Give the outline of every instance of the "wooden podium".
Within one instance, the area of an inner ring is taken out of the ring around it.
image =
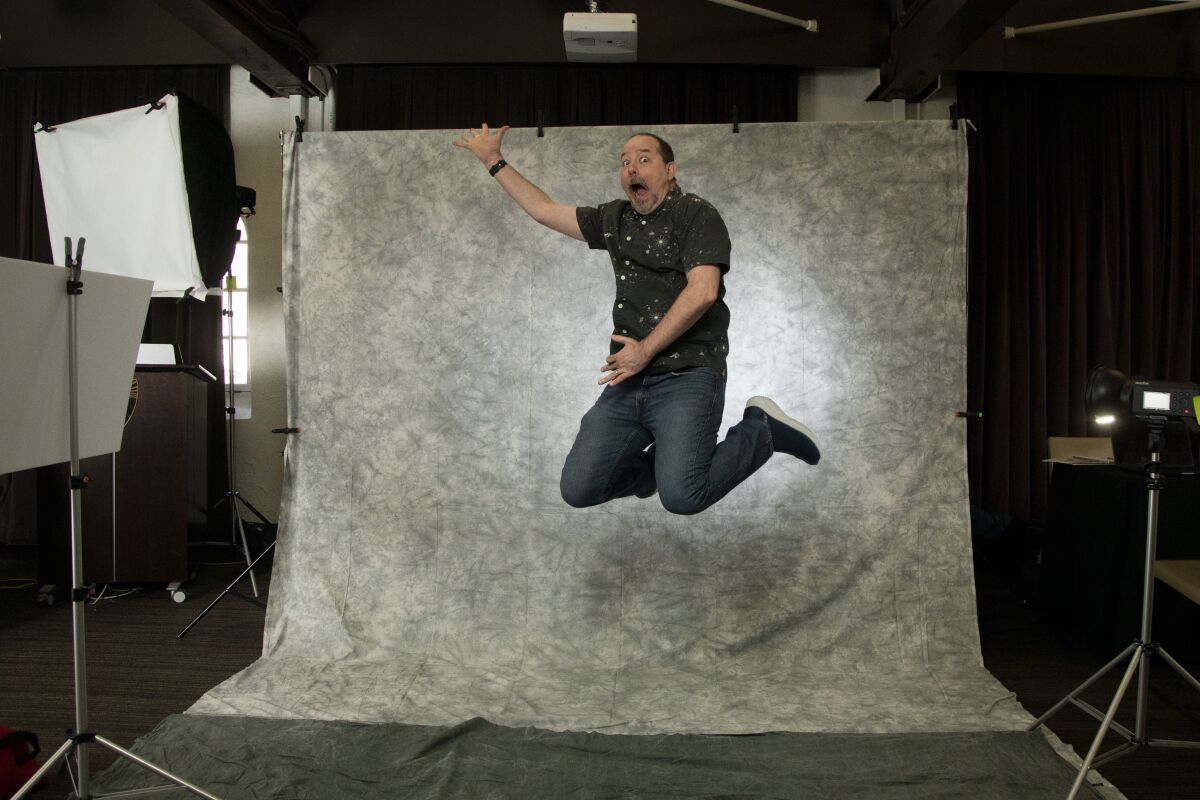
[[[138,365],[120,452],[81,460],[81,469],[92,481],[82,495],[84,566],[83,583],[167,583],[188,581],[190,574],[188,555],[189,530],[202,531],[207,523],[207,384],[217,380],[201,366]],[[44,586],[69,587],[68,556],[69,523],[66,464],[47,468],[56,475],[52,480],[39,480],[39,506],[53,513],[39,516],[39,582]]]

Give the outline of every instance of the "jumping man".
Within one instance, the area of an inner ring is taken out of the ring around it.
[[[814,434],[767,397],[749,399],[742,421],[730,428],[723,443],[716,442],[724,404],[729,317],[723,279],[729,268],[731,245],[726,227],[716,208],[698,196],[683,193],[675,181],[676,165],[671,147],[658,136],[642,132],[627,140],[619,156],[619,179],[626,198],[592,207],[558,204],[503,159],[500,148],[508,125],[492,133],[486,124],[453,143],[474,153],[513,200],[538,223],[610,254],[616,285],[610,353],[601,367],[602,395],[585,415],[562,472],[560,487],[563,499],[574,508],[588,507],[633,494],[644,499],[658,492],[664,508],[676,514],[695,514],[713,505],[779,451],[816,465],[821,453]]]

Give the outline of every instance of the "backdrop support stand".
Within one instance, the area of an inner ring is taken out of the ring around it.
[[[92,731],[88,722],[85,616],[85,605],[89,592],[83,584],[82,492],[90,480],[80,469],[77,298],[83,291],[81,268],[85,239],[80,238],[78,252],[72,257],[71,239],[66,238],[66,248],[68,305],[67,309],[69,402],[70,486],[73,657],[74,665],[75,726],[64,743],[54,754],[13,796],[12,800],[23,800],[59,762],[65,762],[74,753],[78,769],[74,797],[84,800],[145,794],[145,789],[92,795],[90,785],[89,744],[100,744],[118,755],[200,797],[217,800],[215,796],[117,745]]]
[[[1035,730],[1068,704],[1072,704],[1100,721],[1101,725],[1081,765],[1066,800],[1074,800],[1089,770],[1139,749],[1151,747],[1200,748],[1200,742],[1149,738],[1147,727],[1150,657],[1158,655],[1196,690],[1200,692],[1200,682],[1151,637],[1159,500],[1159,493],[1165,483],[1160,470],[1161,453],[1164,447],[1165,421],[1148,420],[1151,461],[1147,467],[1148,502],[1146,528],[1146,552],[1143,580],[1143,597],[1140,634],[1127,648],[1036,720],[1028,729]],[[1091,685],[1122,663],[1128,657],[1129,662],[1107,712],[1103,713],[1079,697]],[[1139,675],[1134,730],[1129,729],[1115,721],[1117,711],[1136,671]],[[1126,740],[1101,755],[1097,755],[1104,738],[1111,729]]]

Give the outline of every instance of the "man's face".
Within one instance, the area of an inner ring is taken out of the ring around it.
[[[633,137],[625,144],[620,157],[620,180],[623,189],[636,211],[642,214],[648,214],[659,206],[670,191],[675,173],[675,162],[664,163],[657,141],[651,136],[638,135]]]

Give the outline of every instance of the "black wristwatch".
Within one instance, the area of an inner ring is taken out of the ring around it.
[[[489,169],[489,173],[492,177],[496,176],[499,171],[509,165],[504,159],[500,159]]]

